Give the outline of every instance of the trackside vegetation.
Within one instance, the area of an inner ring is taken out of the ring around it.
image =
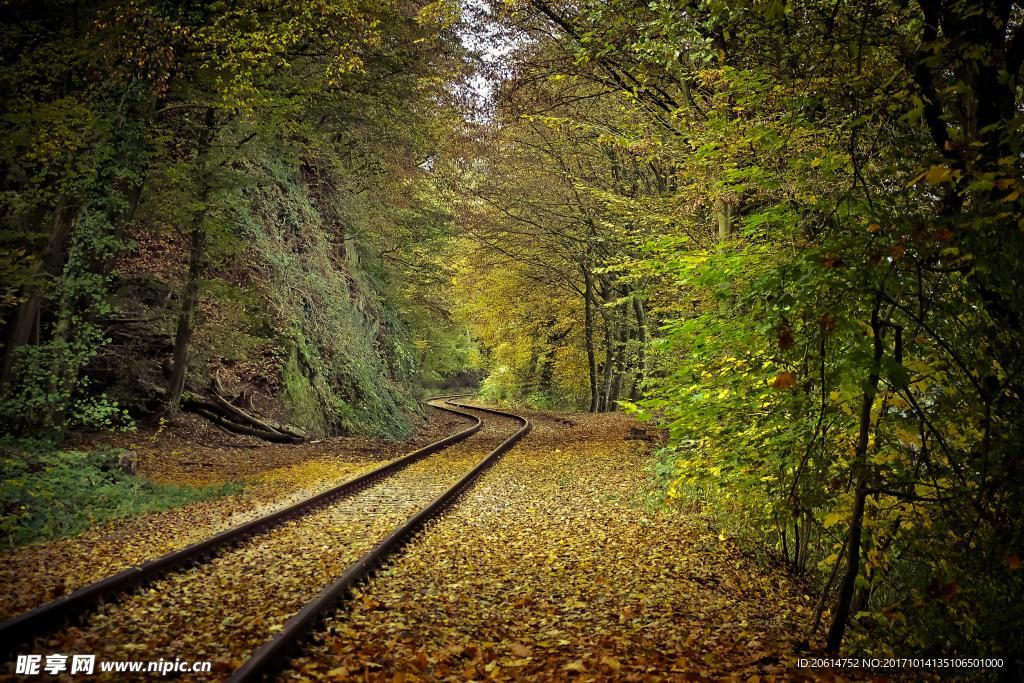
[[[831,650],[942,655],[976,652],[1004,657],[1019,676],[1024,659],[1018,604],[1024,599],[1024,470],[1020,456],[1024,440],[1024,164],[1022,160],[1022,6],[1016,2],[924,0],[913,2],[582,1],[527,0],[491,8],[506,55],[490,64],[501,83],[479,137],[484,172],[472,177],[466,209],[476,258],[467,260],[465,307],[493,367],[487,390],[507,400],[601,411],[624,408],[668,431],[659,471],[666,501],[702,510],[805,582],[818,604],[802,636]]]

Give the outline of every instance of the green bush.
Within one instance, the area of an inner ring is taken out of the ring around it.
[[[192,502],[235,493],[242,487],[237,483],[205,487],[191,487],[158,485],[129,473],[120,466],[126,452],[118,448],[91,452],[55,450],[44,442],[8,441],[0,443],[0,464],[2,475],[0,483],[0,535],[8,546],[73,535],[104,521],[162,510]]]

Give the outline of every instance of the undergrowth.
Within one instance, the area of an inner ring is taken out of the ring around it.
[[[44,443],[8,440],[0,443],[0,538],[5,545],[11,546],[75,535],[96,524],[115,519],[159,511],[193,502],[236,493],[242,488],[240,483],[201,487],[158,485],[127,472],[121,465],[126,450],[108,449],[89,452],[56,450]]]

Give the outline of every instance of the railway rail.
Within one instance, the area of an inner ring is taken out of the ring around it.
[[[317,595],[294,613],[273,636],[251,651],[250,657],[232,675],[231,682],[258,680],[283,663],[288,653],[323,615],[334,609],[347,594],[416,534],[429,521],[451,506],[473,481],[530,431],[531,425],[526,418],[499,410],[468,405],[444,398],[431,400],[428,405],[470,418],[474,423],[465,429],[410,453],[327,491],[275,512],[91,584],[6,622],[0,625],[0,650],[13,654],[15,646],[75,622],[100,605],[117,603],[128,598],[139,586],[149,585],[175,569],[199,568],[231,550],[258,542],[274,528],[309,521],[309,528],[302,532],[305,536],[316,534],[323,521],[311,519],[328,513],[345,499],[361,500],[364,504],[360,511],[371,516],[377,513],[385,523],[388,518],[388,494],[380,484],[412,465],[468,439],[484,427],[484,421],[471,411],[517,421],[518,429],[477,461],[454,482],[437,495],[381,538],[374,535],[376,527],[366,526],[365,536],[377,542],[352,562]],[[436,492],[425,484],[423,492],[431,495]]]

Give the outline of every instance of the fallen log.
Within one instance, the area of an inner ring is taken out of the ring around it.
[[[298,441],[295,437],[274,431],[269,431],[234,422],[196,402],[194,399],[183,400],[182,407],[207,419],[216,425],[234,433],[252,436],[271,442],[282,443],[297,443]]]
[[[225,411],[232,415],[235,420],[253,425],[271,432],[275,432],[290,436],[304,441],[310,437],[306,432],[296,427],[279,422],[264,416],[256,416],[235,405],[232,401],[224,397],[226,393],[216,374],[211,382],[212,395],[215,402]]]
[[[265,440],[278,443],[301,443],[306,439],[291,433],[282,432],[241,411],[243,417],[227,409],[219,402],[209,400],[191,393],[182,396],[181,408],[199,415],[209,420],[218,426],[232,432],[256,437]]]
[[[253,415],[245,411],[218,394],[214,394],[213,399],[218,406],[236,419],[244,423],[249,423],[259,428],[293,437],[299,440],[306,440],[309,435],[300,429],[278,422],[266,417]]]

